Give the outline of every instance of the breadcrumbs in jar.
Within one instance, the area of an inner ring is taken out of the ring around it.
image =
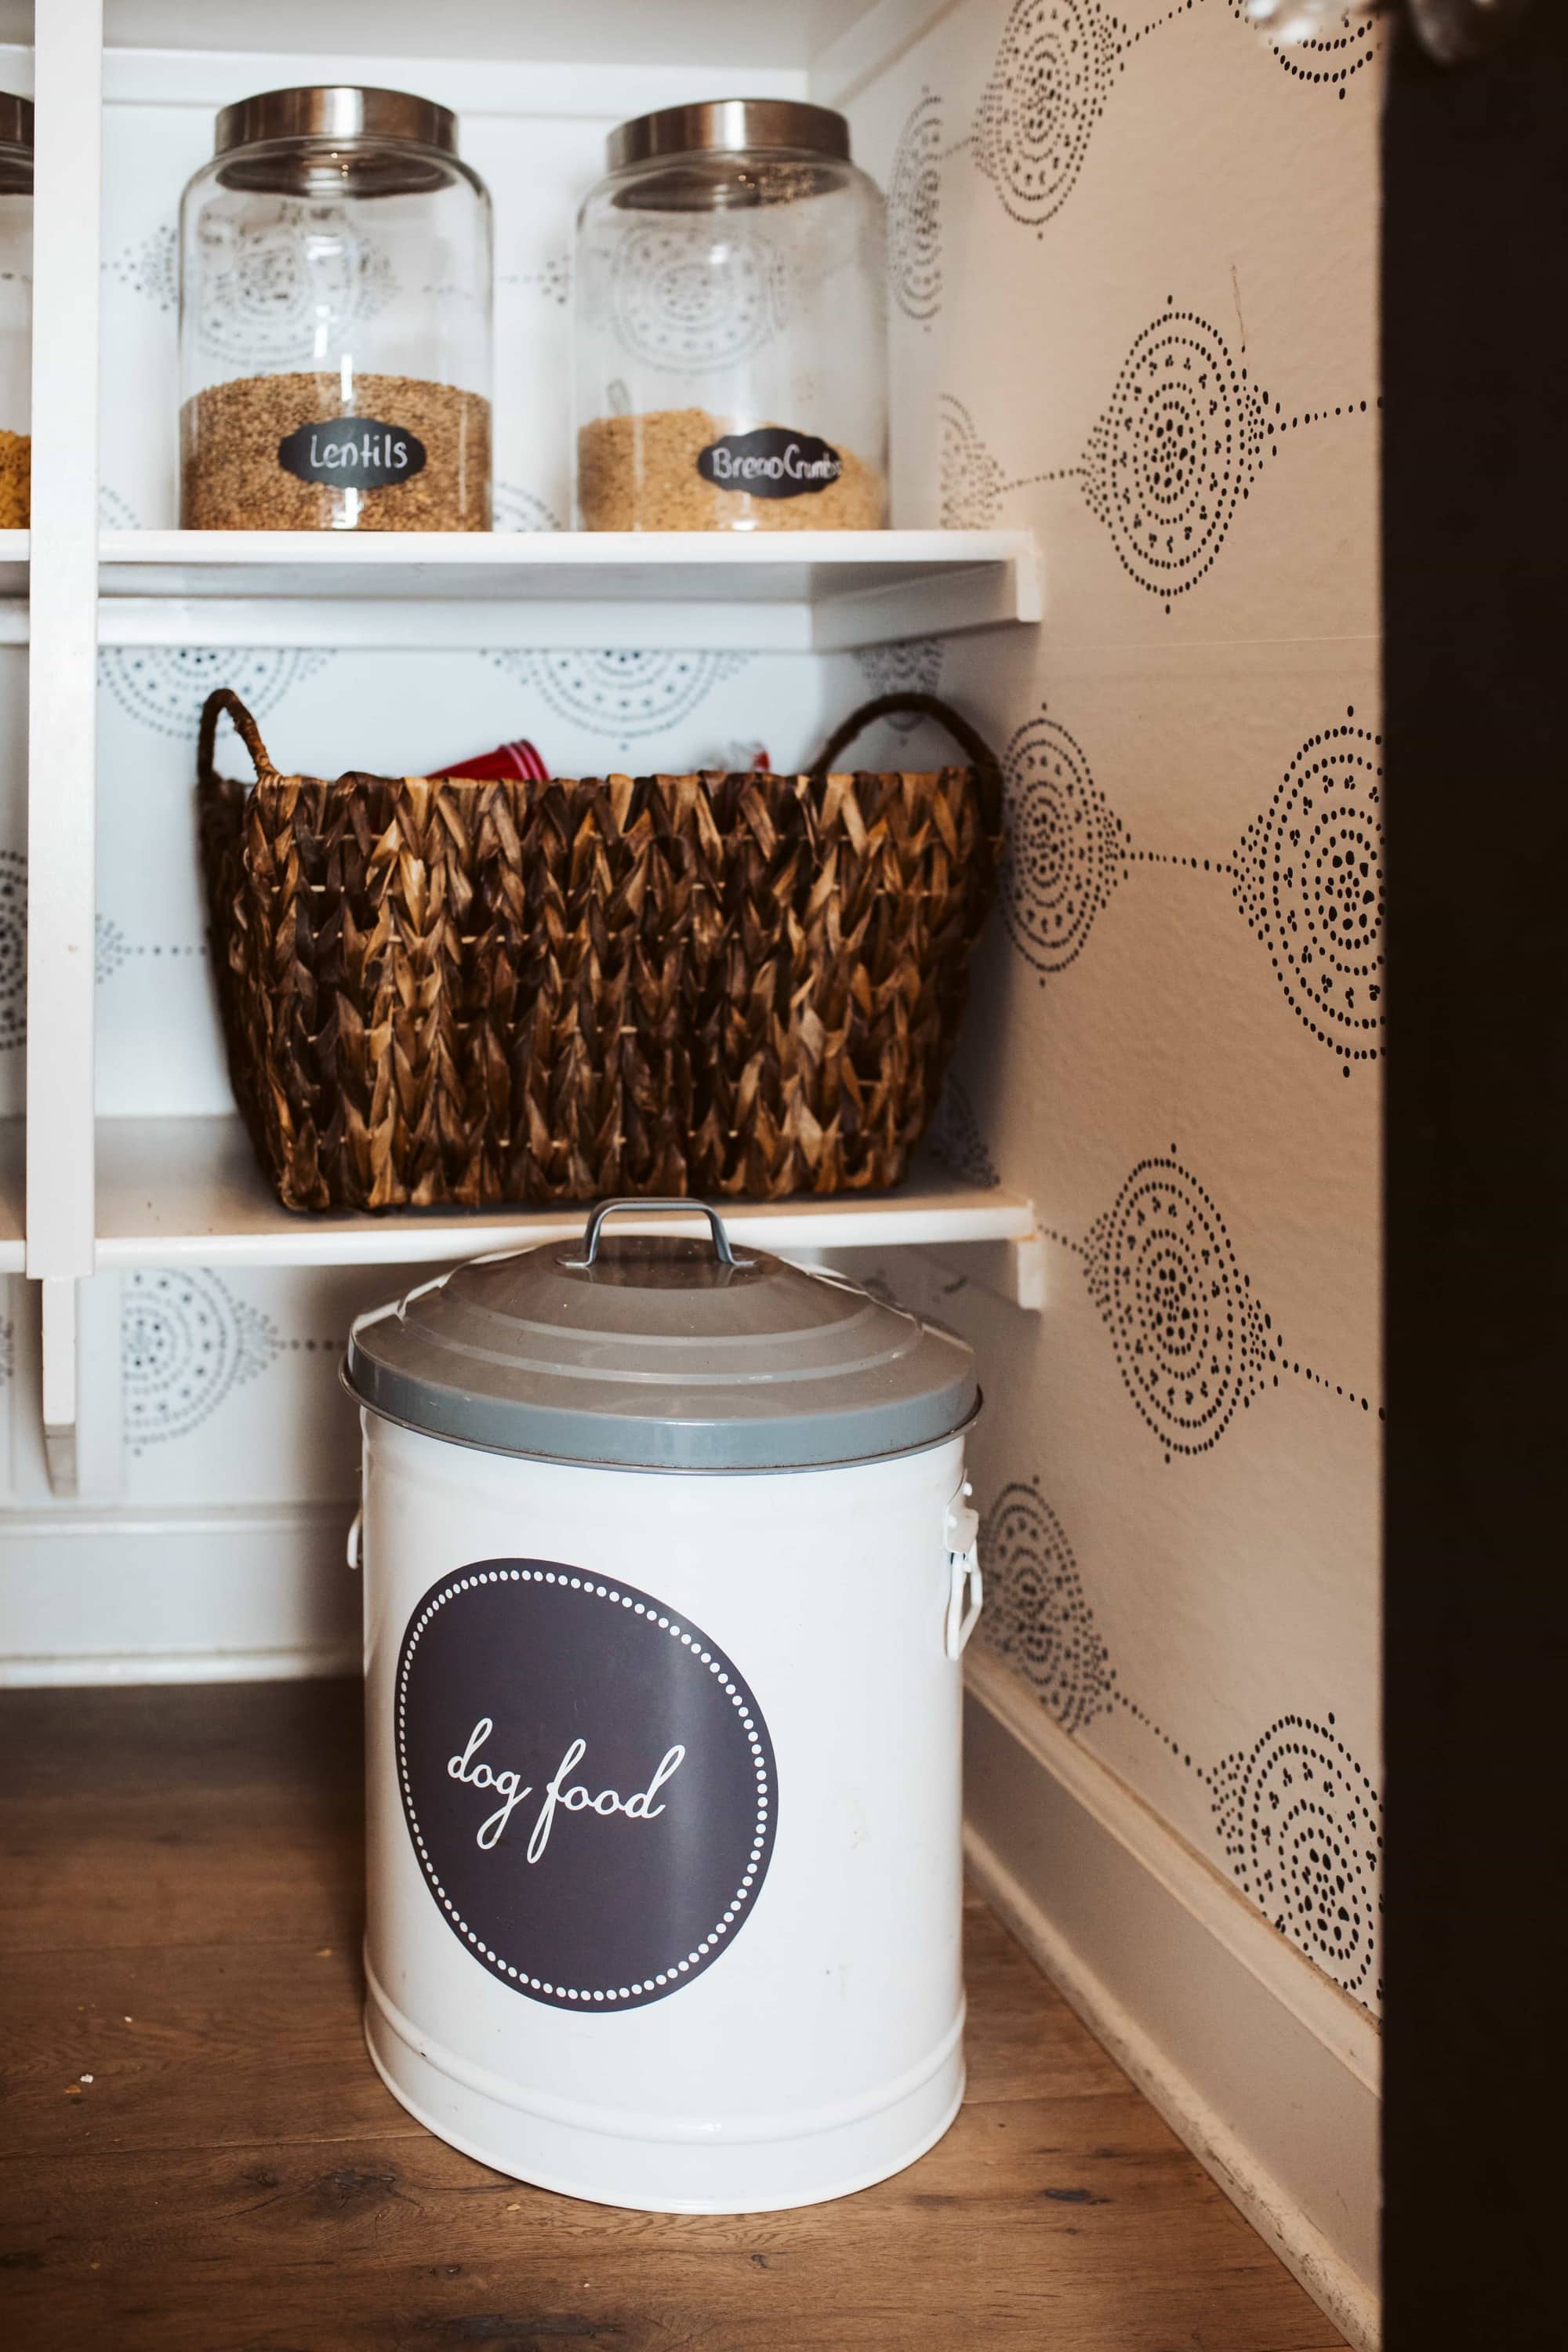
[[[700,408],[595,419],[582,427],[578,439],[578,484],[583,524],[594,530],[679,530],[728,529],[760,530],[875,529],[887,520],[883,478],[849,449],[837,448],[771,424],[756,426],[726,422]],[[777,483],[791,485],[805,480],[797,494],[778,493]]]
[[[850,159],[848,125],[841,114],[794,100],[733,100],[670,108],[619,126],[608,142],[609,172],[583,205],[577,229],[574,329],[579,520],[591,530],[798,530],[878,529],[888,521],[884,208],[879,192]]]

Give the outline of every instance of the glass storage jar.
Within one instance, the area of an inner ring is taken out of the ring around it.
[[[30,439],[34,109],[29,100],[0,92],[0,529],[26,529],[30,519]]]
[[[737,100],[671,108],[621,125],[608,139],[609,173],[589,195],[579,216],[574,288],[578,519],[589,530],[763,530],[880,527],[886,520],[887,431],[884,204],[877,186],[850,161],[848,125],[837,112],[795,101]]]
[[[270,91],[226,108],[217,116],[215,156],[186,186],[180,213],[181,523],[190,529],[488,530],[490,527],[492,214],[484,184],[458,156],[456,118],[444,108],[404,93],[342,86]]]

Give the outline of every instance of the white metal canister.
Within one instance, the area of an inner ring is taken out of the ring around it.
[[[711,1210],[711,1244],[666,1234],[600,1236],[609,1209],[693,1206],[634,1201],[596,1209],[583,1241],[475,1263],[355,1324],[345,1378],[363,1406],[368,1803],[367,2040],[374,2063],[402,2104],[443,2138],[504,2172],[574,2196],[650,2210],[728,2212],[801,2205],[862,2188],[910,2163],[948,2128],[962,2097],[960,1656],[981,1598],[962,1438],[979,1400],[966,1344],[845,1282],[733,1250]]]

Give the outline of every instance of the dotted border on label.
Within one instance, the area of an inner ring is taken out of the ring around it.
[[[405,1638],[395,1696],[398,1764],[405,1816],[423,1870],[453,1929],[500,1975],[521,1990],[542,1993],[546,1999],[594,2007],[630,2005],[677,1988],[682,1979],[710,1964],[732,1929],[744,1923],[743,1906],[751,1899],[765,1870],[773,1800],[763,1738],[749,1698],[725,1670],[725,1663],[648,1598],[563,1569],[510,1567],[472,1570],[462,1573],[425,1599]],[[631,1611],[683,1644],[716,1678],[736,1710],[749,1743],[756,1781],[757,1808],[748,1861],[740,1884],[718,1922],[685,1958],[673,1960],[662,1970],[618,1988],[560,1987],[511,1965],[487,1944],[457,1909],[439,1879],[418,1822],[407,1765],[405,1707],[411,1665],[423,1631],[447,1601],[478,1585],[529,1581],[563,1587]]]

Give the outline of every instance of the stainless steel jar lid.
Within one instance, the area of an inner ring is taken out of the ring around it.
[[[436,192],[460,176],[479,187],[478,176],[458,158],[458,122],[451,110],[412,94],[373,88],[330,85],[296,87],[260,93],[222,109],[216,119],[215,143],[218,179],[225,187],[325,200],[337,194],[361,199]]]
[[[474,1262],[354,1323],[344,1370],[345,1385],[368,1408],[402,1425],[465,1445],[564,1463],[689,1472],[739,1472],[820,1467],[900,1454],[939,1443],[965,1425],[980,1402],[972,1350],[963,1339],[837,1277],[807,1273],[764,1253],[732,1248],[718,1213],[697,1202],[626,1200],[596,1208],[581,1240]],[[601,1234],[609,1214],[666,1209],[707,1214],[711,1239]]]
[[[612,173],[656,159],[694,155],[777,151],[822,154],[847,162],[850,156],[849,126],[845,117],[833,110],[802,102],[778,100],[733,99],[669,107],[625,122],[608,135],[607,163]]]
[[[330,85],[286,88],[254,95],[224,108],[216,118],[215,152],[221,155],[236,148],[268,142],[300,140],[336,142],[366,139],[403,141],[457,155],[457,118],[449,110],[412,94],[375,88]]]

